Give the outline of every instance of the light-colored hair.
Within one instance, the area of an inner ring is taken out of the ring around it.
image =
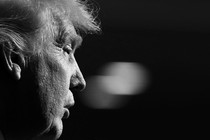
[[[56,31],[54,27],[55,23],[55,16],[59,17],[61,20],[65,20],[73,25],[73,26],[79,35],[81,32],[88,33],[92,33],[100,31],[100,26],[98,22],[96,22],[96,17],[93,9],[88,9],[88,1],[72,0],[0,0],[0,8],[2,9],[0,13],[0,46],[8,46],[12,49],[19,53],[20,52],[24,53],[31,52],[35,53],[41,50],[39,47],[44,42],[49,39],[49,34],[52,38]],[[36,38],[37,41],[29,41]],[[35,42],[37,44],[30,44],[31,42]],[[38,18],[36,21],[33,17]],[[35,23],[38,21],[40,23]],[[5,9],[2,7],[6,7]]]

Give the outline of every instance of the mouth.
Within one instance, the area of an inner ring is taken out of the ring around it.
[[[63,118],[66,119],[70,116],[70,113],[69,108],[73,106],[75,102],[74,103],[74,98],[72,93],[69,89],[68,97],[66,101],[66,105],[64,107],[64,113]]]
[[[64,108],[64,113],[63,118],[65,119],[69,118],[70,114],[70,111],[66,108]]]
[[[69,118],[70,114],[69,108],[73,106],[74,104],[75,103],[71,103],[69,104],[64,106],[64,113],[63,118],[65,119]]]

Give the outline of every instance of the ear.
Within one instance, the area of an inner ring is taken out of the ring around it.
[[[23,55],[24,54],[22,54],[15,52],[11,49],[9,49],[5,48],[4,50],[3,48],[3,56],[5,59],[6,66],[9,72],[10,74],[11,72],[12,78],[13,76],[16,80],[20,80],[21,78],[21,69],[23,69],[25,65],[25,59]]]

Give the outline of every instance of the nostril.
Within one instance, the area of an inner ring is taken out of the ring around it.
[[[80,91],[84,90],[86,86],[86,82],[83,80],[75,79],[75,80],[71,82],[70,87],[70,89],[76,91]]]
[[[77,91],[81,91],[84,90],[85,86],[82,84],[78,84],[80,85],[77,85],[76,89]]]
[[[83,91],[86,87],[86,83],[84,79],[81,83],[80,91]]]
[[[86,81],[85,81],[83,76],[81,72],[79,71],[76,72],[76,73],[72,75],[70,82],[70,88],[71,90],[80,91],[84,90],[86,86]]]

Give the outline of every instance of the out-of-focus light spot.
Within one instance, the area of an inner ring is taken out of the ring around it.
[[[108,109],[119,108],[125,105],[128,101],[131,96],[130,95],[142,94],[148,85],[149,81],[149,77],[148,72],[145,67],[141,65],[136,63],[124,62],[115,62],[107,65],[102,69],[100,73],[102,73],[101,75],[97,76],[90,77],[87,81],[87,87],[85,91],[87,93],[80,96],[82,97],[82,101],[88,106],[92,108],[103,109]]]
[[[115,62],[107,65],[102,71],[102,72],[106,77],[102,80],[104,89],[107,93],[121,95],[130,95],[139,94],[143,92],[147,86],[149,82],[149,79],[148,72],[145,68],[145,67],[141,65],[136,63],[124,62]]]
[[[117,95],[111,94],[107,94],[107,93],[104,89],[102,80],[103,81],[105,77],[106,76],[97,76],[87,79],[87,85],[88,85],[85,91],[86,92],[85,94],[81,94],[81,96],[80,96],[82,100],[85,105],[91,108],[100,109],[108,109],[119,108],[123,106],[126,102],[128,99],[128,98]]]

